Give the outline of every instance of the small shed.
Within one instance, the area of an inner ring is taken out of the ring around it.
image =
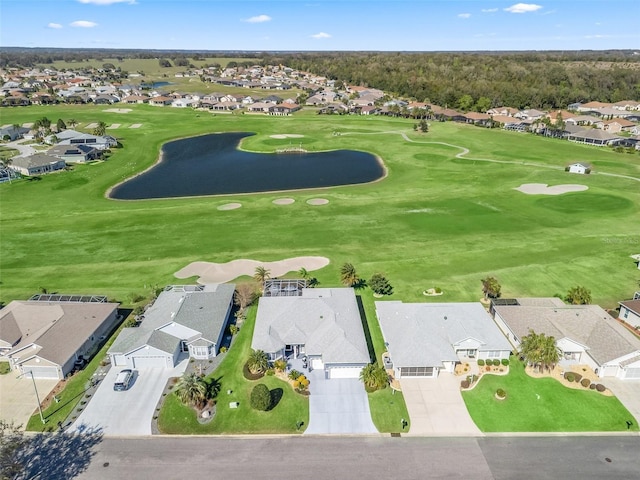
[[[584,162],[579,162],[571,164],[570,164],[567,168],[570,173],[587,174],[591,173],[591,164]]]

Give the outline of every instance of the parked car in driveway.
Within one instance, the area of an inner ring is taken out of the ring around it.
[[[133,371],[130,369],[125,369],[118,373],[113,387],[114,391],[123,391],[128,389],[131,383],[133,376]]]

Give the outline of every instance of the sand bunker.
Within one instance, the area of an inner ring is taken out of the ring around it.
[[[322,198],[316,198],[312,199],[308,199],[306,203],[310,205],[325,205],[329,203],[329,200]]]
[[[280,205],[289,205],[294,203],[296,201],[292,198],[279,198],[281,199],[276,199],[272,201],[273,204]]]
[[[303,138],[304,136],[305,135],[297,134],[276,134],[274,135],[270,135],[270,138],[280,139],[293,138]]]
[[[109,109],[103,110],[104,112],[117,113],[127,113],[132,111],[132,109],[124,108],[113,108]]]
[[[92,129],[97,127],[98,125],[99,124],[94,122],[89,124],[85,127],[88,129]]]
[[[137,124],[133,124],[128,128],[136,129],[141,127],[143,125],[139,123],[135,123]]]
[[[243,275],[252,276],[255,272],[256,267],[261,266],[270,272],[270,276],[273,278],[281,276],[291,271],[296,271],[304,267],[307,271],[312,271],[320,269],[329,264],[329,259],[325,257],[315,256],[307,256],[303,257],[296,257],[274,262],[264,262],[248,259],[242,259],[231,261],[226,263],[196,262],[191,263],[174,274],[174,276],[180,279],[188,278],[194,276],[198,276],[198,283],[202,284],[211,283],[220,283],[227,282]]]
[[[106,128],[109,129],[116,129],[120,127],[122,125],[120,124],[115,123]]]
[[[230,210],[237,209],[242,207],[242,204],[238,203],[229,203],[217,207],[218,210]]]
[[[546,184],[533,183],[531,184],[523,184],[519,187],[514,189],[523,193],[533,195],[560,195],[566,193],[582,191],[588,190],[588,186],[575,184],[566,184],[553,186],[549,186]]]

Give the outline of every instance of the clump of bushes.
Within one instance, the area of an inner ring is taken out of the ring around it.
[[[496,366],[500,366],[501,362],[500,359],[494,359],[493,361],[493,365]]]
[[[589,379],[585,378],[583,378],[580,383],[581,383],[582,386],[586,388],[590,386],[591,382]]]
[[[589,387],[589,388],[593,390],[596,389],[596,383],[591,383]]]
[[[268,376],[273,376],[275,374],[275,370],[272,368],[270,368],[266,370],[265,374]]]
[[[484,366],[485,365],[485,361],[482,359],[478,359],[477,361],[477,365],[480,367]]]
[[[468,389],[470,385],[470,382],[467,380],[462,380],[461,383],[461,388],[464,389]]]
[[[297,379],[293,381],[293,386],[295,390],[301,393],[307,390],[308,387],[310,382],[304,375],[301,375],[297,377]]]
[[[603,384],[597,384],[595,388],[596,388],[597,391],[602,393],[603,392],[607,389],[606,388]]]
[[[509,359],[503,359],[502,358],[501,363],[503,366],[508,366],[509,364]]]
[[[582,380],[582,375],[574,372],[574,380],[577,384],[578,383]]]
[[[302,375],[301,372],[298,371],[294,369],[290,371],[288,376],[289,378],[290,379],[295,381],[296,380]]]
[[[268,410],[271,404],[271,395],[268,387],[264,384],[258,384],[251,390],[250,400],[250,404],[253,409],[261,411],[265,411]]]
[[[574,382],[575,380],[575,374],[572,372],[566,372],[564,376],[565,379],[570,382]]]
[[[500,388],[496,390],[496,396],[501,399],[504,399],[506,396],[506,392],[502,389]]]
[[[438,294],[442,293],[442,289],[439,287],[435,287],[434,291],[436,291],[434,292]]]

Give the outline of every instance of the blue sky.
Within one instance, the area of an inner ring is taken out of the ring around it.
[[[465,1],[451,0],[347,0],[339,1],[317,0],[282,1],[204,0],[2,0],[0,15],[0,42],[1,46],[232,50],[379,50],[391,51],[520,50],[640,49],[640,0],[534,0],[530,2],[482,0]]]

